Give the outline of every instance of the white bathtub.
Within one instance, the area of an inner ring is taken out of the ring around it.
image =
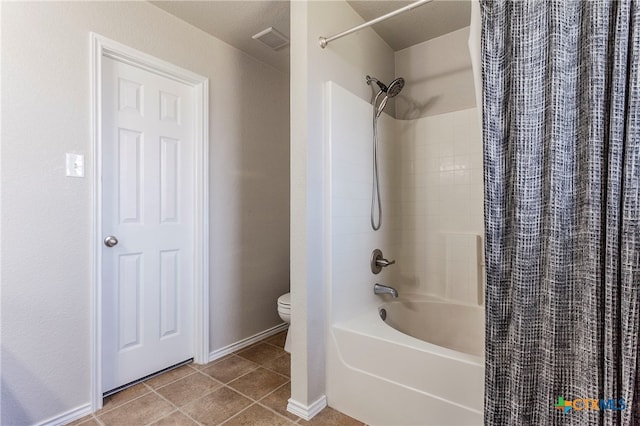
[[[451,303],[435,299],[412,300],[398,299],[383,304],[379,309],[386,312],[386,323],[397,330],[423,341],[445,348],[479,357],[484,357],[484,340],[485,326],[484,311],[482,307]]]
[[[383,322],[376,310],[347,321],[333,325],[330,329],[327,359],[327,394],[329,405],[371,425],[480,425],[484,422],[482,414],[484,383],[484,315],[482,307],[459,305],[417,296],[383,303],[379,308],[387,310],[387,323]]]

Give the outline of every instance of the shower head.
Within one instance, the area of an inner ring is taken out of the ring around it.
[[[384,109],[387,103],[388,99],[392,98],[398,95],[404,86],[406,81],[402,78],[395,78],[384,91],[385,95],[377,108],[376,113],[376,117],[379,117]]]
[[[379,117],[386,105],[389,98],[393,98],[399,94],[403,88],[405,84],[405,79],[400,77],[395,79],[387,86],[375,78],[371,77],[368,74],[366,77],[366,81],[368,85],[372,85],[374,81],[380,89],[380,90],[376,95],[372,95],[372,104],[375,106],[380,95],[385,94],[380,103],[376,109],[376,117]]]
[[[383,90],[386,92],[387,96],[391,98],[397,96],[403,88],[405,84],[405,79],[400,77],[393,80],[389,85],[387,89],[388,90]]]

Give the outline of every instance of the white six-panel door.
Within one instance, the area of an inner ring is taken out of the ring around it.
[[[114,237],[118,242],[110,248],[103,243],[102,252],[103,323],[102,375],[103,391],[108,391],[193,357],[194,223],[194,134],[193,89],[187,85],[104,56],[102,71],[102,209],[104,238]]]

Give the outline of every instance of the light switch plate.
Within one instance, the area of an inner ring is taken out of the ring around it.
[[[66,153],[66,176],[71,177],[84,177],[84,156],[79,154]]]

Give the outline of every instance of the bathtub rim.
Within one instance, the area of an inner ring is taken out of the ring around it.
[[[486,306],[472,303],[468,303],[447,299],[439,296],[433,295],[414,293],[400,293],[396,299],[385,295],[381,299],[381,304],[379,307],[387,303],[408,301],[409,302],[427,302],[449,304],[476,308],[484,310]]]

